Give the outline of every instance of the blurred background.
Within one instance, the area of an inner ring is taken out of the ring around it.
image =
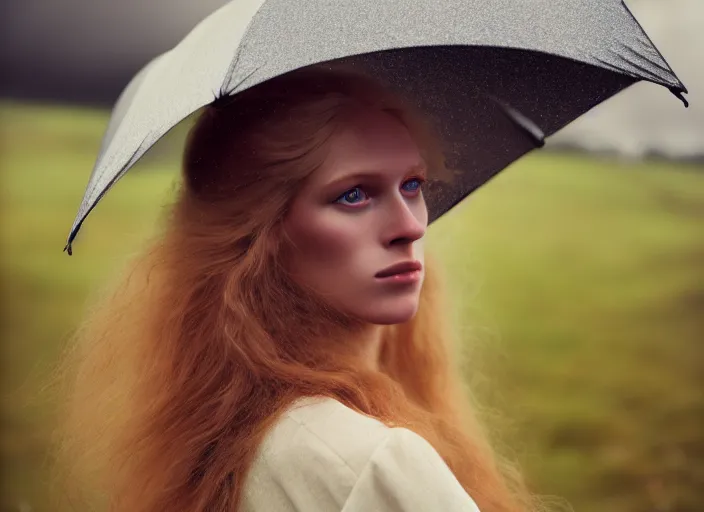
[[[701,512],[704,508],[704,129],[704,2],[700,0],[627,0],[628,5],[690,92],[688,110],[666,90],[646,82],[634,85],[582,117],[549,140],[547,147],[518,161],[430,228],[428,248],[439,256],[449,275],[460,339],[472,352],[472,366],[466,377],[492,413],[487,421],[524,466],[528,481],[537,492],[566,498],[578,512]],[[101,203],[85,225],[71,258],[61,252],[97,153],[112,103],[133,74],[154,55],[169,49],[223,0],[120,0],[20,0],[2,3],[0,17],[0,260],[1,432],[2,477],[1,512],[55,511],[47,495],[47,449],[50,439],[52,407],[37,397],[41,384],[92,297],[154,229],[163,205],[169,200],[177,174],[182,133],[164,139]]]

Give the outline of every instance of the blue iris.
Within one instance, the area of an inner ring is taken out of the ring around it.
[[[360,187],[356,187],[351,189],[338,198],[337,202],[341,202],[345,201],[350,204],[355,204],[364,200],[366,197],[364,193]]]
[[[421,186],[421,181],[418,179],[411,179],[404,183],[403,186],[404,190],[408,191],[409,192],[416,192]]]

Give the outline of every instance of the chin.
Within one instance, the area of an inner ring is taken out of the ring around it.
[[[417,314],[419,303],[418,297],[409,298],[403,299],[398,299],[390,301],[386,301],[382,304],[378,304],[372,303],[359,316],[366,322],[379,325],[386,325],[401,324],[409,321]]]

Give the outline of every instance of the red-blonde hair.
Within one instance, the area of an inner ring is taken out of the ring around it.
[[[325,158],[326,142],[344,124],[345,116],[361,105],[382,110],[401,120],[417,142],[433,179],[447,175],[442,148],[427,119],[377,81],[350,70],[313,66],[282,76],[206,107],[190,133],[184,157],[182,185],[160,235],[129,266],[123,280],[98,303],[80,327],[62,364],[62,374],[71,378],[57,444],[62,480],[82,491],[70,497],[80,510],[106,509],[117,512],[158,512],[169,510],[224,512],[236,510],[249,468],[266,433],[286,407],[301,396],[325,395],[389,425],[405,426],[430,441],[483,512],[533,511],[539,509],[538,500],[526,491],[516,470],[495,453],[476,417],[445,322],[448,314],[441,300],[441,283],[430,260],[417,315],[405,325],[385,326],[379,371],[357,368],[347,352],[330,341],[336,329],[352,328],[354,321],[331,309],[321,300],[291,283],[285,268],[286,239],[279,230],[292,196]]]

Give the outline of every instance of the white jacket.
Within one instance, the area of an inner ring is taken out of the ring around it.
[[[479,512],[476,505],[435,450],[424,438],[405,428],[390,428],[378,421],[357,412],[332,399],[319,397],[300,400],[286,412],[265,438],[245,484],[242,506],[244,512]]]

